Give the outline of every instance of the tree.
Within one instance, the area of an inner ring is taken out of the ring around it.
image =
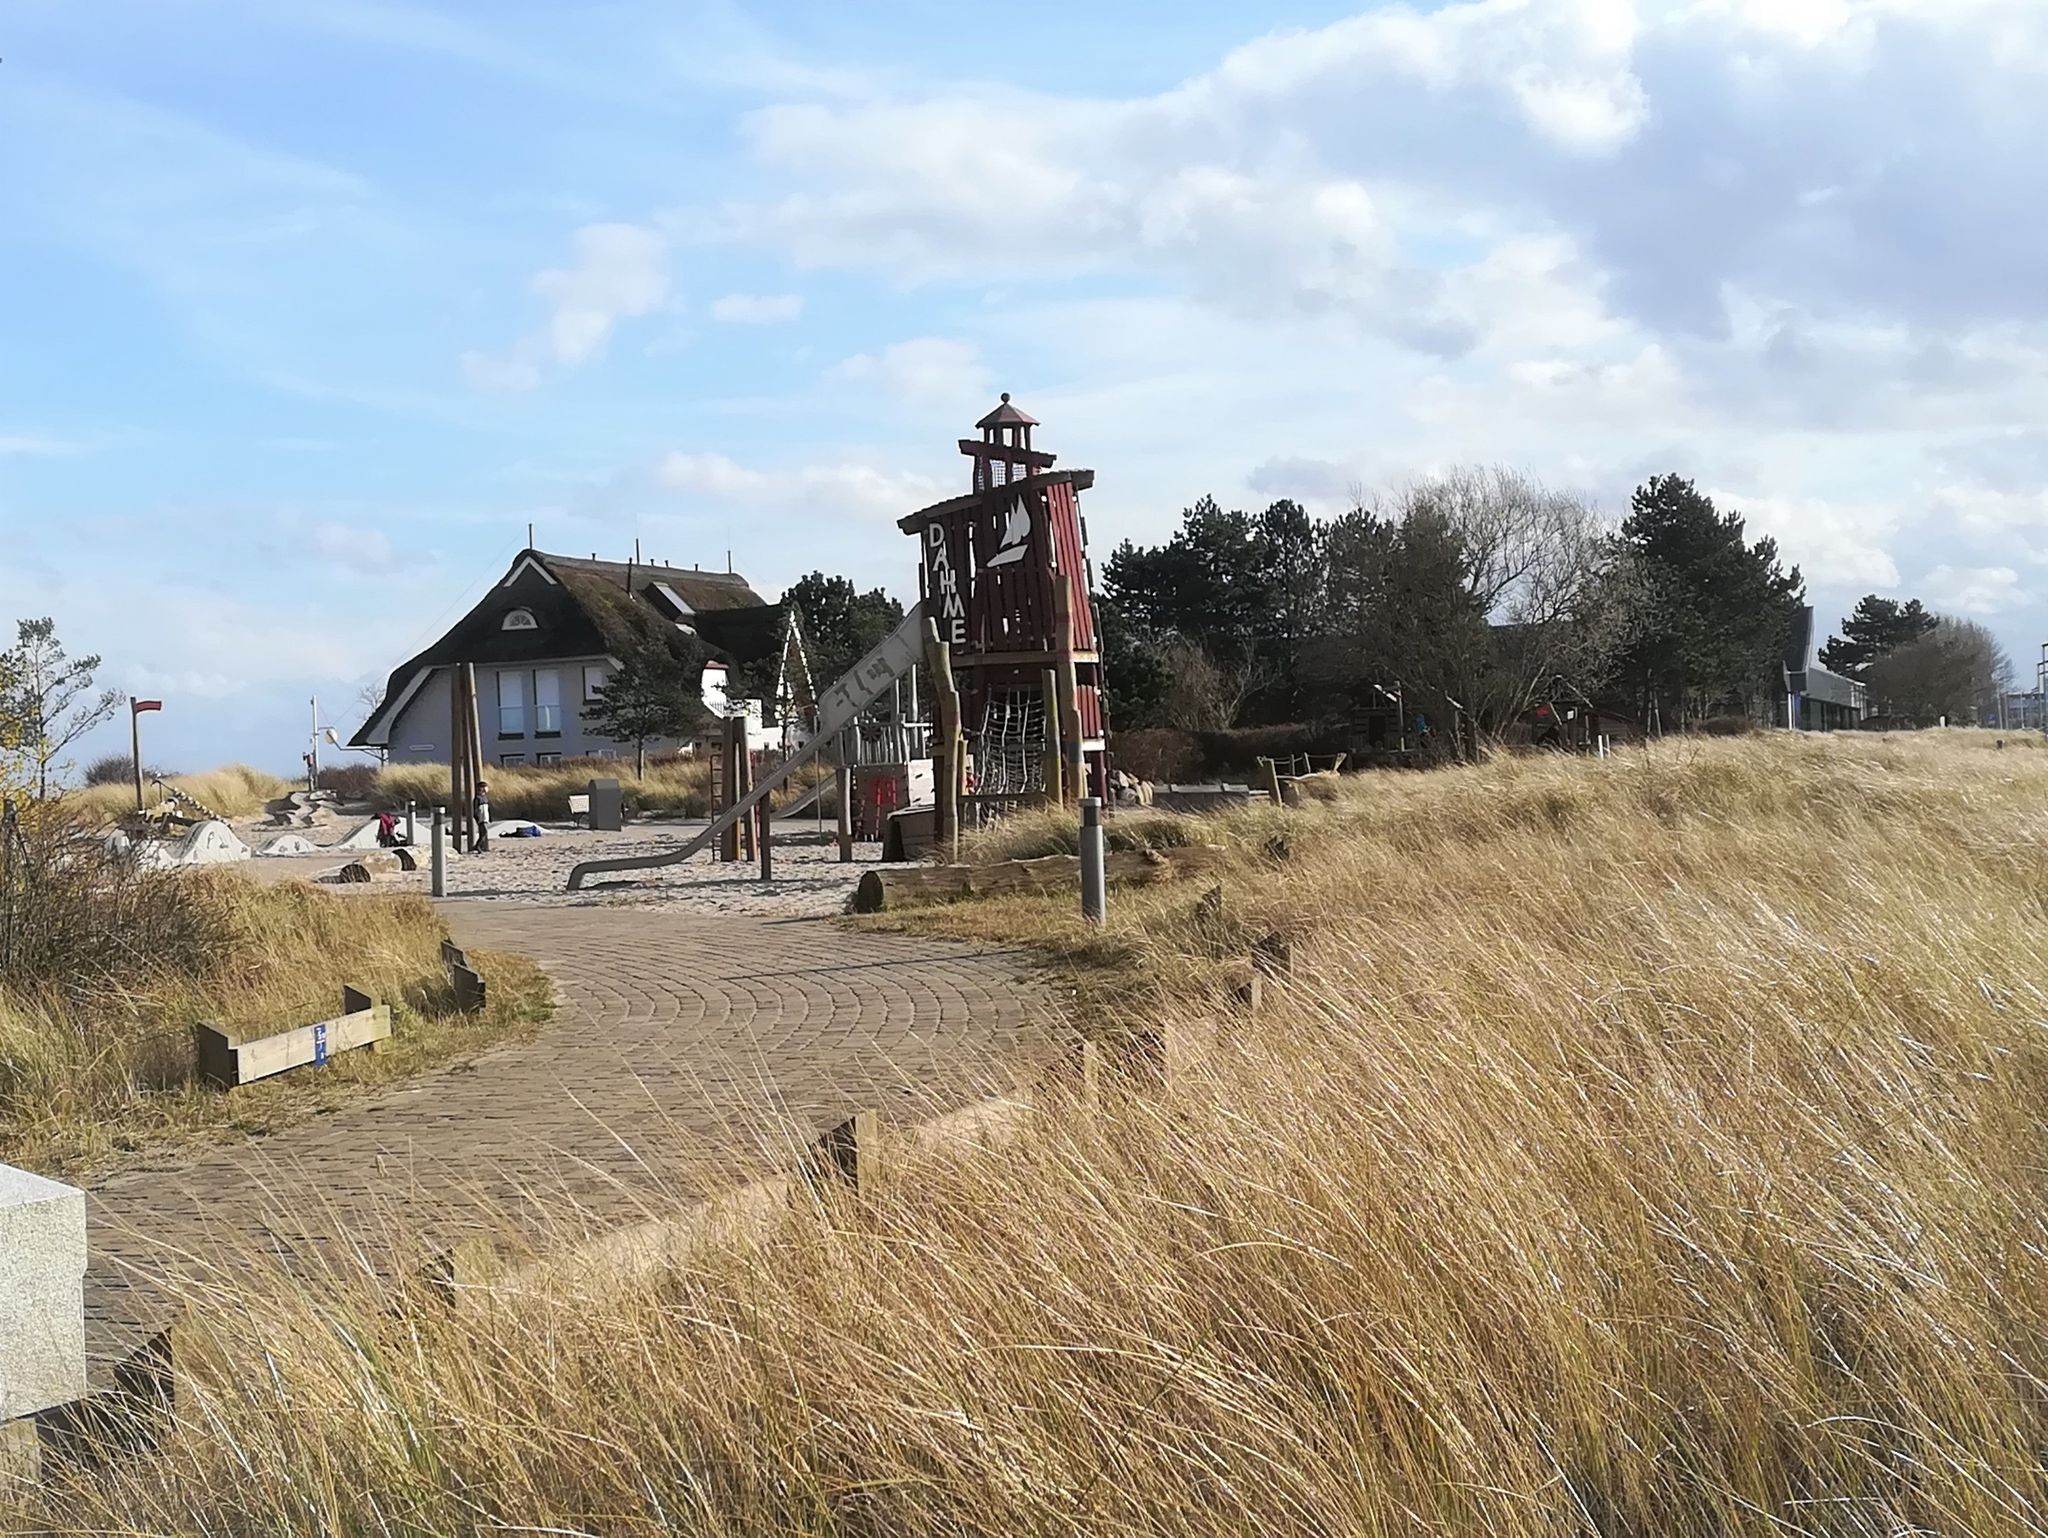
[[[1934,624],[1918,637],[1883,654],[1868,665],[1868,684],[1883,714],[1905,717],[1929,726],[1944,719],[1951,723],[1978,722],[1993,717],[2000,694],[2010,685],[2013,670],[2009,657],[1987,628],[1973,621],[1937,617]]]
[[[65,752],[84,735],[110,718],[122,702],[120,693],[111,690],[93,694],[91,689],[102,660],[97,655],[69,658],[57,638],[52,618],[18,621],[16,646],[0,654],[0,749],[18,756],[38,800],[49,799],[52,778],[63,773]]]
[[[1496,731],[1525,712],[1551,680],[1560,677],[1589,693],[1609,683],[1618,657],[1636,635],[1642,604],[1636,561],[1589,505],[1507,468],[1459,468],[1410,486],[1403,500],[1403,525],[1423,515],[1440,521],[1461,548],[1471,606],[1489,624],[1484,647],[1474,652],[1470,627],[1460,632],[1465,653],[1441,669],[1445,687]]]
[[[1271,679],[1255,657],[1235,662],[1220,662],[1210,656],[1197,642],[1175,635],[1163,647],[1168,679],[1163,708],[1164,724],[1184,730],[1224,730],[1236,725],[1248,697]]]
[[[1831,637],[1819,652],[1821,667],[1840,675],[1866,682],[1871,664],[1934,630],[1939,618],[1925,610],[1918,598],[1902,604],[1873,594],[1859,600],[1853,612],[1842,621],[1840,637]]]
[[[820,691],[838,680],[878,644],[904,619],[904,607],[880,588],[860,593],[849,579],[813,572],[794,583],[783,595],[783,601],[795,607],[800,615],[814,687]]]
[[[644,777],[647,742],[686,737],[700,730],[710,719],[701,696],[701,677],[693,675],[682,660],[663,649],[650,648],[626,657],[581,714],[596,732],[615,741],[635,744],[636,776]]]
[[[1644,599],[1643,625],[1621,663],[1622,673],[1639,692],[1646,715],[1651,705],[1676,722],[1732,706],[1751,711],[1779,668],[1795,609],[1803,602],[1804,586],[1797,568],[1782,568],[1775,542],[1767,537],[1749,545],[1740,513],[1723,513],[1688,481],[1675,475],[1653,478],[1635,492],[1621,538],[1637,566]]]

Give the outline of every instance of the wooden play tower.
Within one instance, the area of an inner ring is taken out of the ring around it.
[[[1010,804],[1108,794],[1100,651],[1092,609],[1085,532],[1077,495],[1093,485],[1092,469],[1054,470],[1055,456],[1033,446],[1035,421],[1003,395],[1000,405],[976,424],[981,436],[958,443],[972,467],[971,492],[913,512],[898,525],[919,539],[922,610],[946,648],[959,702],[959,726],[972,767],[962,807],[992,812]]]

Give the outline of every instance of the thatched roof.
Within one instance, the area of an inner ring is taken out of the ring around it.
[[[530,549],[520,552],[505,576],[441,638],[392,671],[382,701],[352,740],[355,746],[383,746],[395,705],[426,671],[451,664],[516,665],[599,656],[623,658],[651,649],[664,650],[689,667],[716,657],[738,666],[780,654],[785,607],[766,604],[740,575],[665,565],[560,556]],[[506,616],[521,609],[532,617],[531,625],[505,629]]]

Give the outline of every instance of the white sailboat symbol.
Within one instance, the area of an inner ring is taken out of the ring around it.
[[[1001,547],[985,562],[985,567],[990,568],[1017,562],[1023,558],[1028,544],[1031,528],[1030,514],[1022,497],[1016,499],[1008,512]]]

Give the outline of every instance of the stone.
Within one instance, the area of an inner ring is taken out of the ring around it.
[[[85,1192],[10,1166],[0,1165],[0,1425],[78,1399],[86,1392],[83,1288],[87,1257]]]

